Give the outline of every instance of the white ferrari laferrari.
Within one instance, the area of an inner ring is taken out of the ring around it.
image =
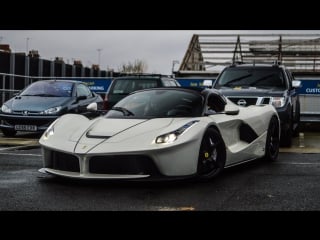
[[[105,114],[92,119],[78,114],[69,114],[61,116],[45,131],[40,140],[43,156],[43,167],[39,172],[73,178],[96,179],[112,179],[151,180],[197,177],[201,179],[209,179],[215,176],[225,168],[259,158],[263,158],[273,161],[277,159],[279,150],[280,130],[279,118],[276,109],[271,105],[254,105],[246,107],[237,106],[218,92],[212,89],[192,88],[158,88],[138,91],[124,98]]]

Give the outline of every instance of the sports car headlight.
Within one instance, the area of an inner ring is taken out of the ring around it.
[[[54,127],[57,122],[59,119],[59,118],[55,120],[46,130],[43,135],[43,139],[46,140],[48,140],[50,136],[53,136],[54,134]]]
[[[271,103],[272,101],[272,105],[276,108],[279,108],[284,106],[285,104],[285,102],[286,98],[284,97],[273,97]]]
[[[157,137],[155,141],[155,143],[160,144],[166,143],[170,143],[174,142],[177,138],[194,124],[200,121],[196,120],[194,121],[192,121],[184,125],[176,130],[162,135]]]
[[[62,108],[63,107],[60,106],[56,107],[50,108],[44,111],[43,110],[43,114],[55,114],[59,112]]]
[[[10,108],[5,105],[1,105],[3,106],[1,108],[2,112],[7,113],[11,113],[12,111]]]

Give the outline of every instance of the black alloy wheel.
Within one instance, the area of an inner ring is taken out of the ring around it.
[[[273,116],[270,121],[267,134],[267,137],[265,149],[265,159],[269,161],[274,161],[276,160],[278,156],[280,143],[279,134],[280,129],[279,128],[279,122],[277,118],[278,117]]]
[[[203,137],[200,148],[198,160],[198,166],[197,171],[199,179],[203,180],[207,180],[212,178],[219,174],[223,169],[225,165],[226,157],[225,145],[221,136],[217,130],[210,128],[206,130],[206,131]]]

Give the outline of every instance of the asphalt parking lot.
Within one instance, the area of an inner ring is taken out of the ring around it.
[[[80,181],[64,179],[43,175],[36,170],[42,167],[41,150],[37,143],[39,135],[27,134],[21,134],[17,138],[7,139],[0,136],[0,211],[7,211],[70,211],[189,211],[303,211],[320,210],[320,190],[319,186],[320,176],[320,132],[317,126],[306,126],[298,137],[294,137],[294,144],[292,148],[281,148],[278,161],[271,163],[258,160],[232,168],[226,169],[221,175],[209,182],[186,181],[155,183],[92,181]]]

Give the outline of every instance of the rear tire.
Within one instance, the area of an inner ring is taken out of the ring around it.
[[[293,130],[293,124],[292,120],[290,120],[289,125],[289,127],[286,132],[282,132],[281,137],[281,146],[286,147],[290,147],[292,146]]]
[[[269,161],[274,161],[276,160],[278,156],[280,143],[279,134],[279,123],[277,117],[273,116],[270,121],[267,134],[267,137],[265,149],[265,159]]]
[[[297,137],[299,136],[300,128],[300,120],[301,116],[300,111],[300,104],[298,101],[296,108],[296,114],[295,112],[296,117],[294,125],[295,126],[293,132],[293,137]]]
[[[225,165],[226,158],[226,154],[225,145],[221,136],[217,130],[210,128],[206,130],[206,131],[203,137],[200,148],[198,159],[197,173],[200,180],[208,180],[218,175],[223,169]]]

